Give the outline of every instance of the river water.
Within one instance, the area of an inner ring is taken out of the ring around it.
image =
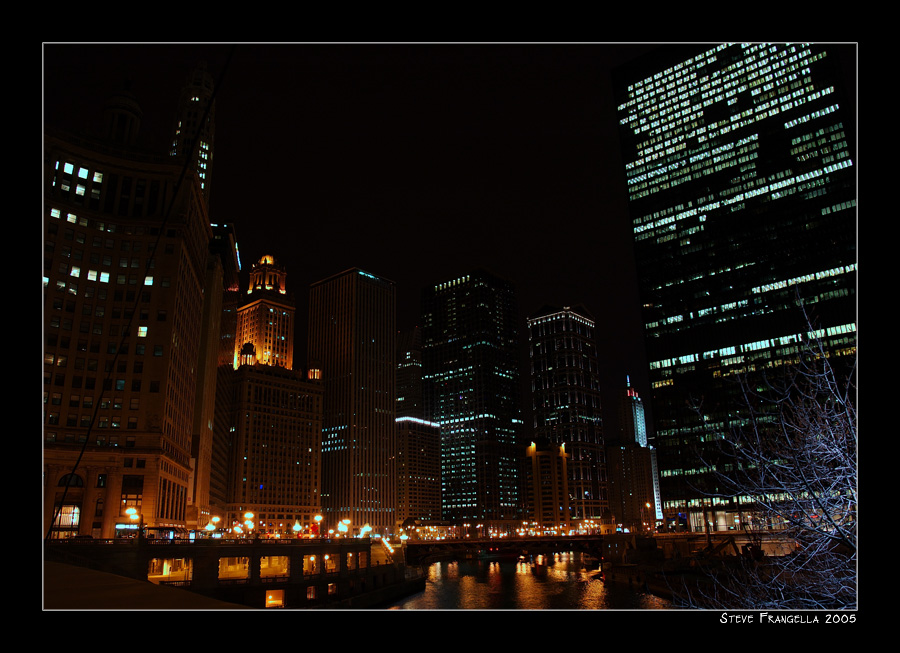
[[[386,608],[396,610],[442,610],[465,609],[470,610],[591,609],[614,609],[629,610],[666,609],[672,607],[668,601],[621,584],[605,583],[596,570],[596,561],[592,566],[578,553],[568,552],[517,560],[461,560],[434,562],[427,570],[427,582],[425,591],[398,601]]]

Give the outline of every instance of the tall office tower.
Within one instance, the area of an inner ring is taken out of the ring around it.
[[[545,308],[527,320],[532,380],[532,395],[535,438],[564,446],[568,457],[568,473],[569,507],[574,520],[601,519],[608,508],[606,466],[601,414],[599,364],[594,336],[595,321],[583,307]]]
[[[191,443],[191,473],[189,484],[188,504],[186,521],[188,530],[203,529],[219,512],[213,504],[210,493],[213,471],[213,455],[215,408],[215,387],[201,387],[195,396],[195,402]],[[198,372],[203,378],[212,382],[216,381],[224,292],[224,269],[221,258],[213,254],[211,248],[207,257],[204,281],[204,298],[202,322],[210,327],[202,331],[200,338],[197,365]]]
[[[295,527],[308,529],[321,507],[319,492],[321,465],[320,453],[324,390],[319,383],[309,381],[292,368],[294,305],[287,290],[287,272],[266,254],[251,268],[249,287],[237,311],[233,354],[234,365],[222,365],[220,375],[219,412],[228,416],[227,423],[218,426],[217,438],[228,456],[225,524],[243,529],[244,515],[252,512],[254,529],[279,537],[293,535]]]
[[[801,297],[825,346],[835,354],[856,354],[856,187],[853,161],[855,100],[845,92],[838,58],[848,50],[813,44],[725,44],[690,48],[668,47],[619,71],[615,84],[650,368],[656,447],[659,453],[662,498],[667,519],[702,529],[709,520],[715,528],[730,525],[743,506],[738,499],[725,497],[710,465],[719,439],[729,437],[739,410],[737,374],[776,371],[797,356],[811,330],[796,301]]]
[[[408,519],[424,522],[441,520],[440,479],[440,427],[435,423],[425,420],[423,390],[421,330],[416,327],[400,334],[398,338],[396,383],[397,389],[398,483],[398,521],[402,524]]]
[[[44,361],[44,432],[45,532],[59,538],[80,534],[107,538],[142,523],[149,528],[176,530],[188,526],[187,501],[190,492],[197,389],[212,388],[216,377],[208,378],[209,367],[201,363],[201,339],[204,333],[218,333],[218,315],[203,306],[211,298],[207,275],[210,222],[196,177],[179,182],[181,167],[162,153],[140,151],[133,143],[141,111],[132,97],[122,93],[107,114],[109,140],[45,132]],[[125,512],[134,507],[135,522]]]
[[[202,61],[197,64],[188,77],[180,95],[172,145],[170,154],[183,163],[186,156],[190,167],[198,176],[203,196],[208,204],[211,184],[215,127],[214,80]]]
[[[234,358],[235,368],[243,364],[259,363],[293,369],[293,340],[295,307],[293,299],[286,291],[286,271],[269,254],[260,258],[251,268],[249,286],[246,297],[237,310],[237,319]]]
[[[423,290],[423,360],[426,420],[440,424],[441,433],[442,513],[444,520],[510,520],[519,518],[522,509],[521,468],[525,453],[521,435],[523,426],[519,404],[519,362],[516,297],[512,284],[480,270],[456,279]]]
[[[320,366],[325,392],[322,455],[322,502],[327,528],[335,528],[340,520],[349,519],[351,532],[367,524],[377,532],[394,532],[397,514],[397,442],[395,418],[396,288],[393,282],[358,269],[351,269],[312,284],[310,294],[308,357]]]
[[[241,297],[239,281],[241,266],[234,224],[212,224],[213,239],[210,245],[211,254],[220,261],[223,269],[222,278],[223,293],[216,367],[217,378],[215,404],[220,407],[227,405],[219,395],[220,390],[230,397],[230,380],[233,375],[237,324],[237,311]],[[209,497],[211,517],[224,518],[227,504],[228,470],[231,436],[231,421],[228,410],[215,410],[212,427],[211,466],[209,477]]]

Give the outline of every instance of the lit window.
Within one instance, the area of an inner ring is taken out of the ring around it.
[[[148,327],[144,326],[139,326],[137,335],[141,338],[146,337],[148,332]]]

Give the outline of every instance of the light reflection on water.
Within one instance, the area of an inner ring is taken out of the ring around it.
[[[477,610],[500,609],[666,609],[672,606],[668,601],[623,585],[603,582],[595,569],[588,569],[579,553],[560,553],[547,556],[537,556],[525,561],[472,560],[436,562],[429,567],[426,591],[394,603],[389,609],[468,609]]]

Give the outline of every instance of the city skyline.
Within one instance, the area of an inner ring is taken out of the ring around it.
[[[234,224],[245,277],[252,262],[271,254],[286,266],[298,304],[295,366],[305,366],[305,294],[314,282],[355,266],[397,282],[399,329],[420,325],[421,289],[483,266],[514,283],[520,298],[521,319],[545,305],[585,305],[596,315],[604,397],[615,397],[628,373],[642,391],[645,365],[632,253],[609,72],[616,65],[653,48],[647,45],[462,45],[255,45],[237,46],[227,67],[230,45],[45,45],[45,125],[78,131],[98,122],[104,100],[127,80],[143,110],[142,143],[165,150],[170,141],[179,90],[196,62],[205,61],[212,78],[222,81],[216,97],[216,137],[210,220]]]
[[[584,391],[602,389],[600,402],[607,445],[629,421],[617,410],[626,386],[645,399],[648,431],[616,459],[626,484],[657,466],[642,444],[659,450],[666,527],[694,532],[743,528],[743,506],[726,506],[717,487],[699,499],[672,488],[710,478],[706,456],[684,454],[686,445],[726,440],[742,426],[726,385],[740,375],[783,370],[794,362],[811,324],[793,319],[795,286],[805,290],[833,355],[856,354],[856,88],[846,97],[821,62],[855,65],[855,45],[837,55],[817,44],[738,44],[701,46],[686,60],[679,48],[636,45],[165,45],[44,45],[44,305],[45,511],[59,536],[93,537],[187,528],[197,534],[213,512],[220,410],[211,391],[229,364],[228,344],[245,363],[261,351],[275,367],[244,365],[244,396],[260,403],[235,405],[249,427],[228,446],[262,468],[232,472],[256,494],[235,498],[235,520],[250,502],[259,519],[280,520],[279,485],[308,452],[294,526],[318,512],[390,534],[400,521],[398,456],[398,364],[414,348],[396,346],[411,328],[422,328],[425,420],[441,424],[445,501],[460,511],[443,519],[519,519],[522,476],[517,451],[541,431],[550,397],[537,398],[532,419],[527,380],[568,398],[581,375],[572,331],[527,332],[551,306],[597,327],[598,381],[585,377]],[[218,82],[215,131],[202,136],[201,160],[183,186],[175,158],[185,107],[152,81],[157,72],[183,85],[200,61]],[[284,286],[284,273],[291,278],[280,327],[267,314],[259,328],[241,290]],[[253,440],[258,426],[292,442],[295,420],[306,421],[306,439],[280,470],[266,463],[270,440]],[[83,126],[96,135],[106,99],[120,91],[106,143],[79,138]],[[642,530],[653,498],[648,491],[624,509]],[[267,416],[251,426],[250,414],[274,408],[280,417],[288,403],[297,413],[279,425]],[[242,263],[239,291],[227,245],[236,232]],[[682,410],[700,392],[704,411],[695,428]],[[579,422],[552,411],[549,421],[580,434]],[[557,473],[582,453],[559,448]],[[125,94],[113,78],[127,70],[134,82]],[[143,118],[142,137],[135,143],[126,137]],[[66,473],[69,456],[80,449],[75,467]]]

